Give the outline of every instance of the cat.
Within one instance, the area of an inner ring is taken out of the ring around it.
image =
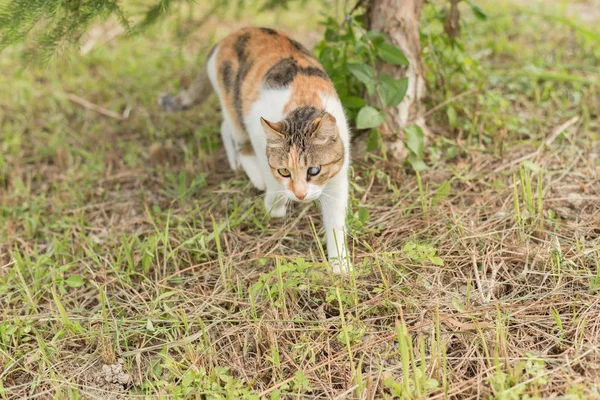
[[[159,103],[165,111],[181,111],[203,102],[214,89],[221,103],[222,115],[221,134],[230,168],[235,171],[241,166],[254,186],[266,192],[264,199],[265,207],[272,217],[285,217],[288,200],[305,203],[319,200],[321,207],[327,243],[327,254],[335,273],[349,272],[352,268],[346,241],[346,227],[345,220],[348,203],[348,171],[350,160],[350,134],[343,108],[332,82],[320,63],[303,45],[277,30],[268,28],[244,28],[226,37],[211,50],[205,66],[191,85],[176,96],[166,94],[159,97]]]

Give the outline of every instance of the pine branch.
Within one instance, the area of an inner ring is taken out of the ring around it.
[[[54,55],[71,46],[76,45],[95,20],[114,16],[122,27],[130,34],[138,34],[171,11],[177,2],[191,2],[197,0],[155,0],[156,4],[149,8],[144,17],[140,22],[132,26],[122,6],[128,0],[0,0],[0,52],[10,46],[18,44],[25,44],[24,58],[27,63],[34,62],[48,62]],[[269,8],[286,7],[293,1],[305,2],[307,0],[263,0],[263,8]],[[245,0],[215,0],[215,8],[234,4],[239,11],[244,8]]]

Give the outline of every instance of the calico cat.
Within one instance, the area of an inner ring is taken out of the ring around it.
[[[345,237],[345,221],[348,199],[348,168],[350,160],[349,131],[342,106],[332,83],[321,65],[304,46],[280,32],[269,28],[245,28],[226,37],[211,50],[207,63],[191,86],[176,96],[164,95],[159,98],[159,103],[165,111],[181,111],[204,101],[214,89],[220,100],[223,117],[221,133],[230,167],[235,171],[241,166],[255,187],[266,192],[264,200],[266,209],[274,217],[285,217],[286,203],[290,200],[304,203],[319,200],[326,234],[328,256],[336,273],[348,272],[351,268]]]

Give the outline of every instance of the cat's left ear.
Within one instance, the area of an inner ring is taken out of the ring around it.
[[[324,144],[330,141],[335,141],[338,136],[338,132],[336,120],[334,116],[329,113],[325,113],[324,115],[316,119],[312,122],[313,128],[313,132],[310,136],[319,144]]]
[[[285,140],[285,136],[282,132],[283,128],[283,124],[281,122],[275,123],[268,121],[261,117],[261,123],[264,131],[267,137],[267,143],[269,147],[282,147]]]

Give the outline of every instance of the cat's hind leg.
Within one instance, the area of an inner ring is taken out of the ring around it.
[[[230,167],[233,171],[237,171],[239,167],[239,159],[237,150],[233,135],[233,128],[229,122],[224,119],[221,125],[221,135],[223,143],[225,148],[228,161]]]
[[[247,134],[240,133],[228,117],[224,115],[224,119],[221,128],[221,134],[226,149],[228,160],[232,170],[237,171],[240,165],[243,169],[255,188],[261,190],[265,190],[265,183],[262,174],[259,162]]]
[[[248,177],[251,181],[255,188],[261,190],[265,190],[266,187],[265,182],[260,166],[259,161],[253,148],[251,142],[247,142],[241,145],[238,145],[239,154],[239,158],[242,166]]]

